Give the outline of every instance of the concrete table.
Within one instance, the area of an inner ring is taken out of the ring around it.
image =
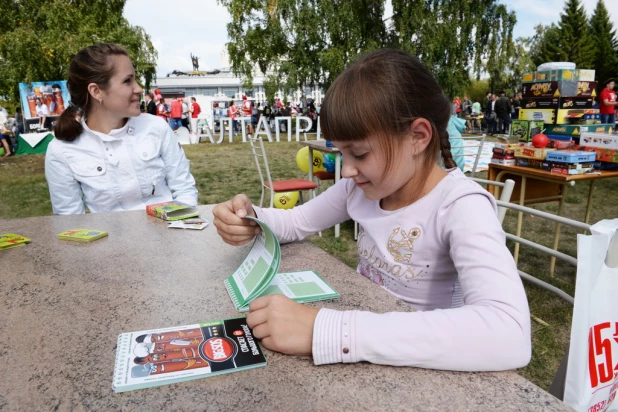
[[[137,211],[126,212],[0,220],[0,233],[17,233],[33,239],[29,245],[0,252],[0,314],[0,358],[2,365],[0,384],[0,409],[5,410],[281,410],[451,410],[550,411],[569,410],[564,404],[514,372],[488,373],[458,373],[374,365],[366,363],[314,366],[310,358],[287,356],[267,351],[268,363],[266,367],[154,388],[116,394],[111,389],[117,335],[121,333],[158,327],[183,325],[238,316],[222,283],[246,256],[248,246],[238,248],[223,244],[212,225],[202,231],[168,229],[166,222]],[[327,253],[309,243],[284,245],[281,270],[315,269],[342,295],[340,299],[316,304],[337,309],[365,309],[379,312],[408,310],[407,306]],[[107,230],[110,237],[86,244],[56,240],[56,234],[74,227]],[[212,221],[211,206],[201,206],[202,216]]]

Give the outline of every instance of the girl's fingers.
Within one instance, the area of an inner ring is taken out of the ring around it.
[[[253,334],[257,339],[261,339],[263,342],[263,339],[270,339],[270,334],[267,322],[262,324],[258,325],[254,328],[252,328]]]
[[[255,299],[251,302],[250,306],[250,310],[251,312],[260,310],[266,308],[270,302],[271,296],[263,296]]]
[[[260,343],[266,348],[270,350],[276,350],[274,347],[273,339],[269,336],[262,338]]]
[[[215,216],[215,220],[219,220],[224,223],[228,225],[245,226],[250,226],[250,221],[239,216],[234,212],[232,200],[225,202],[218,205],[213,209],[213,215]]]
[[[267,311],[263,310],[260,310],[256,311],[251,311],[247,316],[247,325],[252,328],[253,328],[259,325],[267,323],[268,319],[268,316]]]
[[[238,225],[233,225],[227,224],[219,220],[215,220],[214,224],[221,233],[224,233],[230,236],[250,236],[252,237],[259,233],[260,233],[260,229],[252,226]]]

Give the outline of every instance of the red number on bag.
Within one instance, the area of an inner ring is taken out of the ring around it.
[[[596,325],[591,328],[589,334],[589,370],[591,383],[591,387],[594,388],[601,383],[609,382],[613,377],[612,348],[610,339],[603,339],[601,335],[603,330],[611,327],[611,322],[605,322]],[[596,357],[605,354],[605,361],[598,364],[596,362]]]

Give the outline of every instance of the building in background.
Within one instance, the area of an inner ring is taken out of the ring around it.
[[[153,88],[160,89],[163,97],[183,96],[187,97],[196,96],[209,96],[222,99],[241,100],[243,95],[247,95],[250,99],[260,102],[266,101],[266,95],[264,87],[265,76],[256,68],[253,78],[253,89],[245,89],[242,85],[241,79],[233,74],[230,67],[227,51],[223,50],[221,54],[220,69],[219,73],[199,76],[179,75],[170,74],[166,77],[158,77]],[[302,95],[320,104],[324,96],[323,92],[318,86],[308,87],[303,90],[290,91],[284,96],[282,89],[277,92],[276,97],[286,101],[299,101]]]

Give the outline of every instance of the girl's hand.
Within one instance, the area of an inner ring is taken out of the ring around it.
[[[247,325],[253,329],[253,333],[256,338],[260,339],[263,346],[271,350],[292,355],[312,355],[313,326],[319,309],[302,305],[282,295],[270,295],[255,299],[250,305],[250,311],[247,317]]]
[[[242,245],[253,239],[261,230],[255,221],[243,218],[247,216],[257,217],[248,196],[241,194],[228,201],[217,205],[213,210],[214,219],[214,223],[218,233],[226,243],[233,245]]]

